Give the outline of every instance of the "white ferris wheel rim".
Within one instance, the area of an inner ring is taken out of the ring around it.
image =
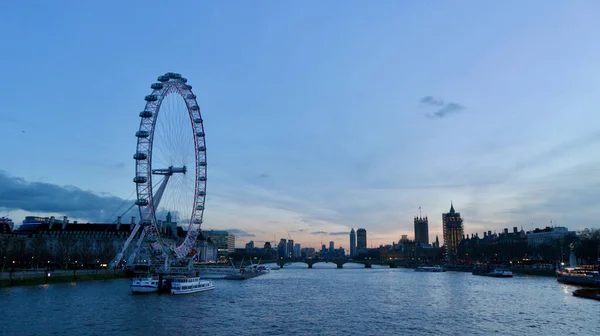
[[[194,247],[202,222],[204,212],[206,196],[206,178],[207,174],[206,155],[206,147],[203,121],[198,103],[195,94],[193,94],[191,85],[187,84],[187,80],[176,73],[168,73],[158,77],[158,82],[151,85],[153,90],[151,94],[145,97],[146,103],[144,110],[140,114],[140,126],[136,135],[138,139],[134,158],[136,162],[136,175],[133,180],[136,184],[137,198],[136,203],[139,209],[140,218],[146,237],[157,239],[151,245],[153,250],[164,250],[165,246],[161,241],[156,218],[157,208],[154,204],[154,189],[152,183],[152,161],[153,141],[156,123],[161,110],[161,105],[164,99],[171,94],[177,94],[184,99],[189,117],[194,141],[195,163],[195,177],[194,200],[192,207],[191,218],[184,220],[189,220],[187,235],[183,243],[173,250],[177,258],[184,258],[191,252]]]

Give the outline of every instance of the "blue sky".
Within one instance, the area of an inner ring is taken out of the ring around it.
[[[600,126],[598,114],[600,87],[599,3],[595,1],[414,2],[402,1],[300,1],[211,2],[183,1],[173,4],[162,1],[127,2],[34,1],[5,3],[0,14],[0,28],[3,32],[0,92],[0,124],[4,128],[0,153],[0,209],[19,221],[27,214],[59,214],[90,221],[106,220],[125,199],[133,198],[135,136],[145,96],[158,75],[171,70],[183,74],[194,87],[205,121],[208,163],[208,194],[204,228],[243,230],[238,239],[238,246],[251,239],[260,242],[290,236],[304,245],[316,247],[330,240],[347,247],[348,235],[335,234],[363,226],[368,231],[369,245],[388,243],[405,234],[412,236],[412,218],[421,206],[430,219],[430,237],[441,234],[441,213],[448,211],[451,199],[465,218],[465,232],[548,225],[550,220],[573,229],[599,226],[600,208]]]

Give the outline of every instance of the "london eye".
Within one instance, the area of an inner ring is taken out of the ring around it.
[[[157,82],[151,85],[152,92],[144,98],[146,102],[145,107],[139,114],[140,121],[139,128],[135,134],[137,141],[136,150],[133,156],[135,163],[135,174],[133,181],[136,187],[137,196],[135,203],[139,210],[139,221],[135,226],[120,252],[115,259],[115,264],[121,262],[126,251],[130,251],[127,261],[127,266],[140,261],[156,266],[174,262],[186,262],[196,254],[195,248],[203,218],[205,204],[207,171],[205,135],[203,121],[196,97],[186,79],[177,73],[170,72],[158,77]],[[179,239],[178,226],[188,230],[184,240]],[[130,246],[135,239],[135,244]]]

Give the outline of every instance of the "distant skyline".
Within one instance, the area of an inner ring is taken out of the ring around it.
[[[0,16],[0,28],[4,33],[0,110],[4,141],[0,147],[0,217],[9,214],[18,223],[27,215],[65,215],[82,221],[114,221],[119,208],[133,197],[135,134],[145,97],[156,77],[168,71],[181,73],[193,86],[205,120],[208,164],[207,201],[203,229],[235,229],[239,248],[251,239],[258,243],[290,237],[304,246],[319,248],[321,241],[348,248],[350,228],[366,228],[370,246],[398,241],[403,233],[413,238],[413,216],[428,215],[430,242],[442,236],[442,213],[447,212],[451,201],[464,218],[465,234],[516,227],[527,229],[555,224],[575,230],[600,226],[600,115],[600,45],[598,41],[600,3],[593,1],[501,1],[421,2],[396,1],[213,2],[182,1],[175,4],[150,0],[143,4],[117,2],[12,2],[4,4]]]

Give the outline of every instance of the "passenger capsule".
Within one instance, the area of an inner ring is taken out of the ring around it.
[[[186,83],[187,81],[187,79],[183,77],[181,77],[180,80],[181,82]]]
[[[202,205],[198,205],[196,208],[196,210],[204,210],[204,206]]]
[[[192,93],[190,94],[189,94],[185,97],[188,99],[195,99],[196,97],[196,95]]]
[[[146,97],[145,95],[145,100],[149,102],[153,101],[157,101],[158,99],[159,98],[155,95],[147,95]]]
[[[140,131],[136,132],[136,137],[141,138],[145,138],[149,137],[149,132],[147,131]]]
[[[200,131],[196,133],[196,136],[199,137],[204,137],[205,135],[205,133],[201,131]]]
[[[194,123],[199,124],[197,123],[202,123],[203,121],[203,119],[201,118],[195,118],[194,121]]]
[[[200,176],[199,179],[199,181],[204,182],[206,182],[207,178],[206,176]]]
[[[166,72],[164,76],[168,78],[173,78],[174,73],[172,72]]]
[[[163,88],[164,87],[163,83],[153,83],[151,86],[151,88],[155,90],[159,90]]]
[[[192,90],[192,85],[188,84],[187,83],[186,87],[188,90]]]
[[[147,155],[146,153],[138,152],[133,155],[133,159],[138,160],[145,160],[147,159]]]
[[[190,110],[194,111],[198,111],[199,109],[200,108],[196,105],[194,105],[190,107]]]
[[[140,117],[145,118],[151,118],[153,116],[153,112],[149,111],[143,111],[139,113]]]
[[[206,147],[205,146],[201,146],[197,149],[202,152],[206,151]]]
[[[136,205],[141,206],[146,206],[150,203],[149,202],[147,199],[137,199],[135,203]]]
[[[204,191],[199,191],[198,194],[200,196],[206,196],[206,192]]]
[[[177,73],[172,73],[171,78],[175,79],[179,79],[182,78],[181,74]]]
[[[194,219],[193,222],[195,224],[202,224],[202,220],[200,219]]]
[[[146,183],[147,181],[147,177],[143,176],[137,176],[133,178],[133,182],[139,184]]]
[[[206,167],[207,165],[207,163],[205,162],[199,162],[198,165],[202,167]]]
[[[170,79],[166,76],[162,75],[163,76],[160,76],[156,79],[161,82],[166,82]]]

